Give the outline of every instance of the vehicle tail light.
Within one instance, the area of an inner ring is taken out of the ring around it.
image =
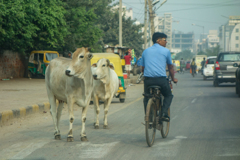
[[[217,60],[215,66],[216,70],[220,70],[220,66],[218,61]]]
[[[209,61],[208,59],[205,63],[205,67],[207,67],[208,61]]]
[[[122,84],[120,78],[119,81],[119,87],[122,87]]]

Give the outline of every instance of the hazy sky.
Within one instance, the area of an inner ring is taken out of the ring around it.
[[[197,25],[204,26],[204,34],[209,33],[209,30],[219,30],[219,27],[224,24],[228,21],[228,17],[232,15],[240,15],[240,0],[182,0],[167,0],[167,2],[160,7],[156,12],[157,16],[162,16],[166,13],[172,13],[173,21],[179,21],[179,23],[173,22],[172,25],[172,31],[176,30],[181,31],[185,33],[190,32],[194,32],[196,38],[198,39],[203,32],[203,27],[192,26],[192,23],[195,23]],[[144,21],[144,0],[122,0],[123,5],[127,6],[127,9],[132,8],[133,10],[133,18],[139,20],[142,24]],[[165,0],[160,0],[159,4],[156,4],[156,9],[161,3]],[[116,3],[120,0],[115,0]]]

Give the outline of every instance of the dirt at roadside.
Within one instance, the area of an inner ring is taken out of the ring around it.
[[[33,79],[23,78],[20,78],[16,79],[4,80],[0,80],[0,112],[8,110],[18,109],[21,107],[25,107],[30,106],[36,104],[42,104],[49,101],[48,100],[47,93],[45,85],[45,80],[43,79]]]

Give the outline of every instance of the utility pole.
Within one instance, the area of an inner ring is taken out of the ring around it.
[[[147,47],[147,0],[145,0],[145,13],[144,26],[144,49],[148,48]]]
[[[154,17],[152,7],[153,7],[152,2],[152,0],[148,0],[149,10],[149,17],[151,25],[151,33],[150,38],[155,31],[154,26]]]
[[[122,0],[119,0],[119,46],[122,47]]]

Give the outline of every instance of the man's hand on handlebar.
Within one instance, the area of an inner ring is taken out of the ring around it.
[[[173,80],[174,83],[177,83],[178,81],[177,77],[176,79],[175,77]]]

